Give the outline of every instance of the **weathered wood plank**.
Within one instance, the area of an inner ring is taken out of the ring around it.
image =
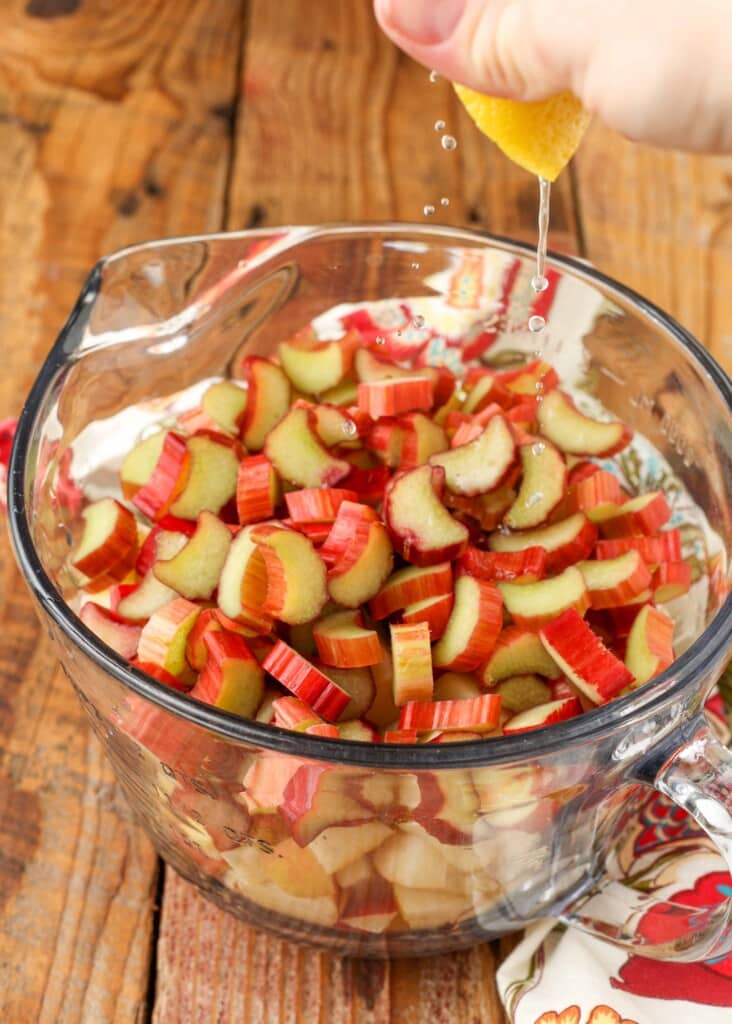
[[[660,151],[625,141],[597,124],[592,126],[577,156],[575,164],[586,254],[600,269],[626,283],[673,314],[703,342],[728,370],[732,369],[732,293],[728,284],[732,278],[732,160]]]
[[[494,982],[496,963],[489,946],[479,946],[469,952],[433,958],[390,962],[337,959],[278,940],[248,927],[216,909],[173,872],[168,869],[158,951],[158,991],[153,1024],[206,1024],[223,1021],[251,1024],[473,1024],[479,1020],[483,1024],[504,1021]]]
[[[242,6],[225,0],[159,0],[144,4],[123,0],[115,4],[20,0],[6,4],[0,51],[0,330],[3,371],[0,375],[0,417],[16,412],[87,273],[99,256],[123,245],[161,235],[217,229],[222,223],[241,30]],[[0,542],[0,1019],[11,1024],[143,1020],[150,964],[157,860],[151,847],[134,823],[67,681],[63,679],[15,567],[4,532]]]
[[[310,5],[305,18],[298,0],[251,0],[243,64],[242,93],[227,226],[232,229],[264,224],[313,223],[343,220],[400,220],[473,226],[534,241],[536,229],[538,191],[535,179],[514,166],[480,135],[462,110],[448,82],[430,83],[427,71],[399,53],[381,33],[372,15],[372,0],[336,0]],[[562,177],[555,190],[553,214],[553,245],[558,248],[575,250],[576,229],[569,176]],[[441,118],[458,140],[458,149],[445,152],[433,124]],[[433,217],[422,214],[426,203],[437,207]],[[451,200],[448,208],[440,205],[441,197]]]

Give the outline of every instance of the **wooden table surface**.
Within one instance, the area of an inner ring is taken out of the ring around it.
[[[16,414],[90,267],[99,256],[134,242],[162,236],[287,223],[358,219],[422,221],[425,202],[438,205],[436,220],[534,240],[537,184],[476,134],[445,82],[430,85],[426,71],[398,54],[379,31],[364,0],[0,0],[0,417]],[[0,1020],[5,1024],[56,1024],[153,1021],[160,1024],[497,1024],[503,1020],[493,980],[497,963],[514,942],[432,960],[391,964],[348,962],[301,950],[251,930],[199,899],[187,884],[164,870],[128,811],[79,704],[59,671],[3,536],[0,540]],[[630,145],[595,124],[575,161],[554,190],[550,246],[580,254],[668,309],[702,339],[728,369],[732,366],[732,159],[697,158]],[[442,117],[460,140],[456,152],[442,151],[432,123]]]

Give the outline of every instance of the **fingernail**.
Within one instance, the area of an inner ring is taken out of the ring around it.
[[[450,37],[458,23],[465,7],[466,0],[380,0],[378,6],[380,15],[386,26],[393,29],[402,36],[418,44],[425,45],[434,45],[443,41]]]

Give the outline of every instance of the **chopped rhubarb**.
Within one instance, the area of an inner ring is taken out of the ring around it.
[[[650,567],[657,566],[663,562],[681,562],[682,556],[680,531],[674,528],[662,531],[657,535],[652,537],[642,536],[631,536],[597,540],[595,551],[595,558],[600,559],[614,558],[630,550],[634,549],[638,551],[646,564]]]
[[[532,547],[542,547],[547,552],[546,573],[550,575],[558,573],[579,561],[588,558],[592,552],[597,536],[597,528],[586,517],[583,513],[579,512],[555,523],[533,530],[523,530],[518,533],[492,533],[489,539],[490,548],[494,551],[501,552],[520,551]]]
[[[262,664],[262,668],[271,675],[295,696],[308,705],[321,716],[331,722],[335,722],[348,704],[350,699],[348,694],[293,649],[282,641],[278,640]]]
[[[410,376],[412,377],[391,378],[374,381],[362,381],[358,386],[358,407],[375,419],[384,416],[393,416],[412,411],[429,410],[434,403],[434,381],[426,376]]]
[[[651,574],[638,551],[632,549],[614,558],[598,561],[583,561],[577,565],[583,576],[587,587],[592,608],[596,609],[623,606],[635,600],[648,589],[651,583]]]
[[[398,726],[402,730],[414,729],[419,732],[438,730],[445,732],[463,731],[467,730],[478,733],[492,731],[498,725],[501,706],[501,697],[496,694],[484,694],[470,699],[431,701],[413,701],[402,707]]]
[[[417,566],[427,566],[446,561],[462,553],[468,542],[468,530],[448,513],[440,501],[445,476],[443,468],[426,465],[396,475],[387,486],[384,496],[384,516],[395,550],[406,560]]]
[[[537,629],[553,620],[558,615],[568,609],[573,609],[581,616],[590,607],[590,599],[582,573],[575,566],[571,566],[559,575],[534,583],[521,584],[511,583],[497,583],[506,607],[516,625],[529,629]]]
[[[538,422],[541,433],[550,440],[563,452],[581,455],[608,456],[616,453],[626,447],[632,437],[632,432],[621,421],[603,422],[595,420],[578,411],[571,399],[560,390],[553,390],[540,404],[538,412]]]
[[[370,613],[375,620],[380,620],[410,605],[432,598],[452,594],[453,578],[451,562],[444,562],[422,568],[412,566],[399,570],[390,576],[381,589],[369,602]]]
[[[551,701],[531,708],[513,716],[503,727],[503,735],[512,735],[550,726],[577,716],[582,712],[580,701],[573,696],[568,698]]]
[[[239,466],[236,493],[237,516],[240,524],[246,525],[270,518],[273,514],[279,498],[279,481],[273,466],[264,454],[259,454],[244,458]]]
[[[353,503],[358,503],[358,495],[354,490],[331,488],[307,488],[286,493],[285,500],[289,514],[293,521],[298,524],[307,523],[333,522],[336,518],[341,505],[346,501]]]
[[[633,681],[633,676],[623,663],[608,650],[575,609],[571,608],[539,630],[539,636],[547,651],[572,683],[594,704],[605,704]]]
[[[673,642],[674,624],[672,619],[662,611],[650,605],[645,605],[638,614],[629,632],[625,660],[626,666],[634,678],[633,686],[639,686],[662,672],[670,666],[674,659]]]
[[[510,427],[503,415],[494,415],[476,439],[430,458],[430,465],[441,466],[445,472],[445,485],[452,493],[469,496],[485,493],[499,487],[513,466],[516,454],[516,444]]]
[[[394,702],[398,707],[415,700],[430,700],[433,690],[433,679],[429,629],[425,623],[390,625],[392,651]]]
[[[500,552],[482,551],[474,547],[468,547],[459,559],[459,564],[469,574],[488,581],[494,580],[511,581],[522,583],[538,581],[544,577],[547,558],[546,550],[537,546],[513,552]]]
[[[360,612],[347,611],[333,614],[313,624],[313,636],[320,658],[325,664],[345,668],[369,666],[378,663],[381,658],[381,647],[378,632],[363,627],[363,619]]]
[[[165,435],[162,450],[149,479],[137,490],[132,499],[137,508],[154,521],[164,515],[181,492],[187,480],[190,469],[190,456],[185,438],[169,430]]]
[[[605,537],[614,538],[637,534],[654,536],[668,520],[671,514],[666,498],[661,491],[654,491],[633,498],[620,505],[612,516],[604,518],[601,524],[601,531]]]
[[[228,712],[250,717],[256,713],[264,693],[264,680],[263,671],[242,636],[225,631],[204,633],[203,640],[208,656],[205,666],[191,692],[190,696]]]
[[[692,576],[690,563],[681,561],[676,562],[662,562],[653,574],[652,583],[653,598],[656,603],[665,603],[685,594],[690,590]]]
[[[462,575],[456,580],[454,607],[443,636],[433,649],[433,659],[435,666],[460,671],[471,671],[487,660],[494,648],[502,625],[502,596],[493,584],[467,575]]]

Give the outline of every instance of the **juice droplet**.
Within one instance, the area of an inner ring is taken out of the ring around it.
[[[549,282],[545,276],[540,277],[537,273],[532,279],[531,284],[535,293],[542,293],[548,288]]]
[[[450,205],[450,199],[447,197],[441,197],[440,202],[441,206],[446,207]]]
[[[525,508],[530,508],[534,506],[540,502],[543,498],[543,492],[535,492],[526,499],[525,504]]]
[[[410,266],[412,267],[410,268],[416,270],[420,269],[420,263],[418,262],[412,262]]]
[[[446,121],[439,119],[435,122],[434,127],[435,131],[440,132],[444,131],[446,127]]]
[[[444,134],[441,139],[441,144],[443,149],[451,151],[456,149],[458,145],[457,139],[453,136],[448,134]]]
[[[539,333],[544,329],[546,322],[542,316],[534,315],[529,318],[528,324],[529,330],[533,333]]]
[[[429,80],[431,83],[435,83],[439,81],[440,77],[439,73],[435,70],[431,70],[429,74]]]
[[[538,441],[533,444],[531,449],[533,454],[537,456],[541,455],[545,450],[546,446],[544,442]]]
[[[436,211],[434,205],[430,204],[426,204],[423,208],[423,212],[425,216],[430,216],[434,215]]]
[[[416,328],[419,329],[423,327],[425,322],[424,317],[418,314],[413,316],[413,323]]]
[[[354,422],[350,420],[346,420],[343,424],[342,429],[345,436],[352,437],[356,436],[358,432],[358,428]]]
[[[375,343],[378,345],[384,345],[385,341],[384,337],[380,336],[376,336],[375,339]]]

